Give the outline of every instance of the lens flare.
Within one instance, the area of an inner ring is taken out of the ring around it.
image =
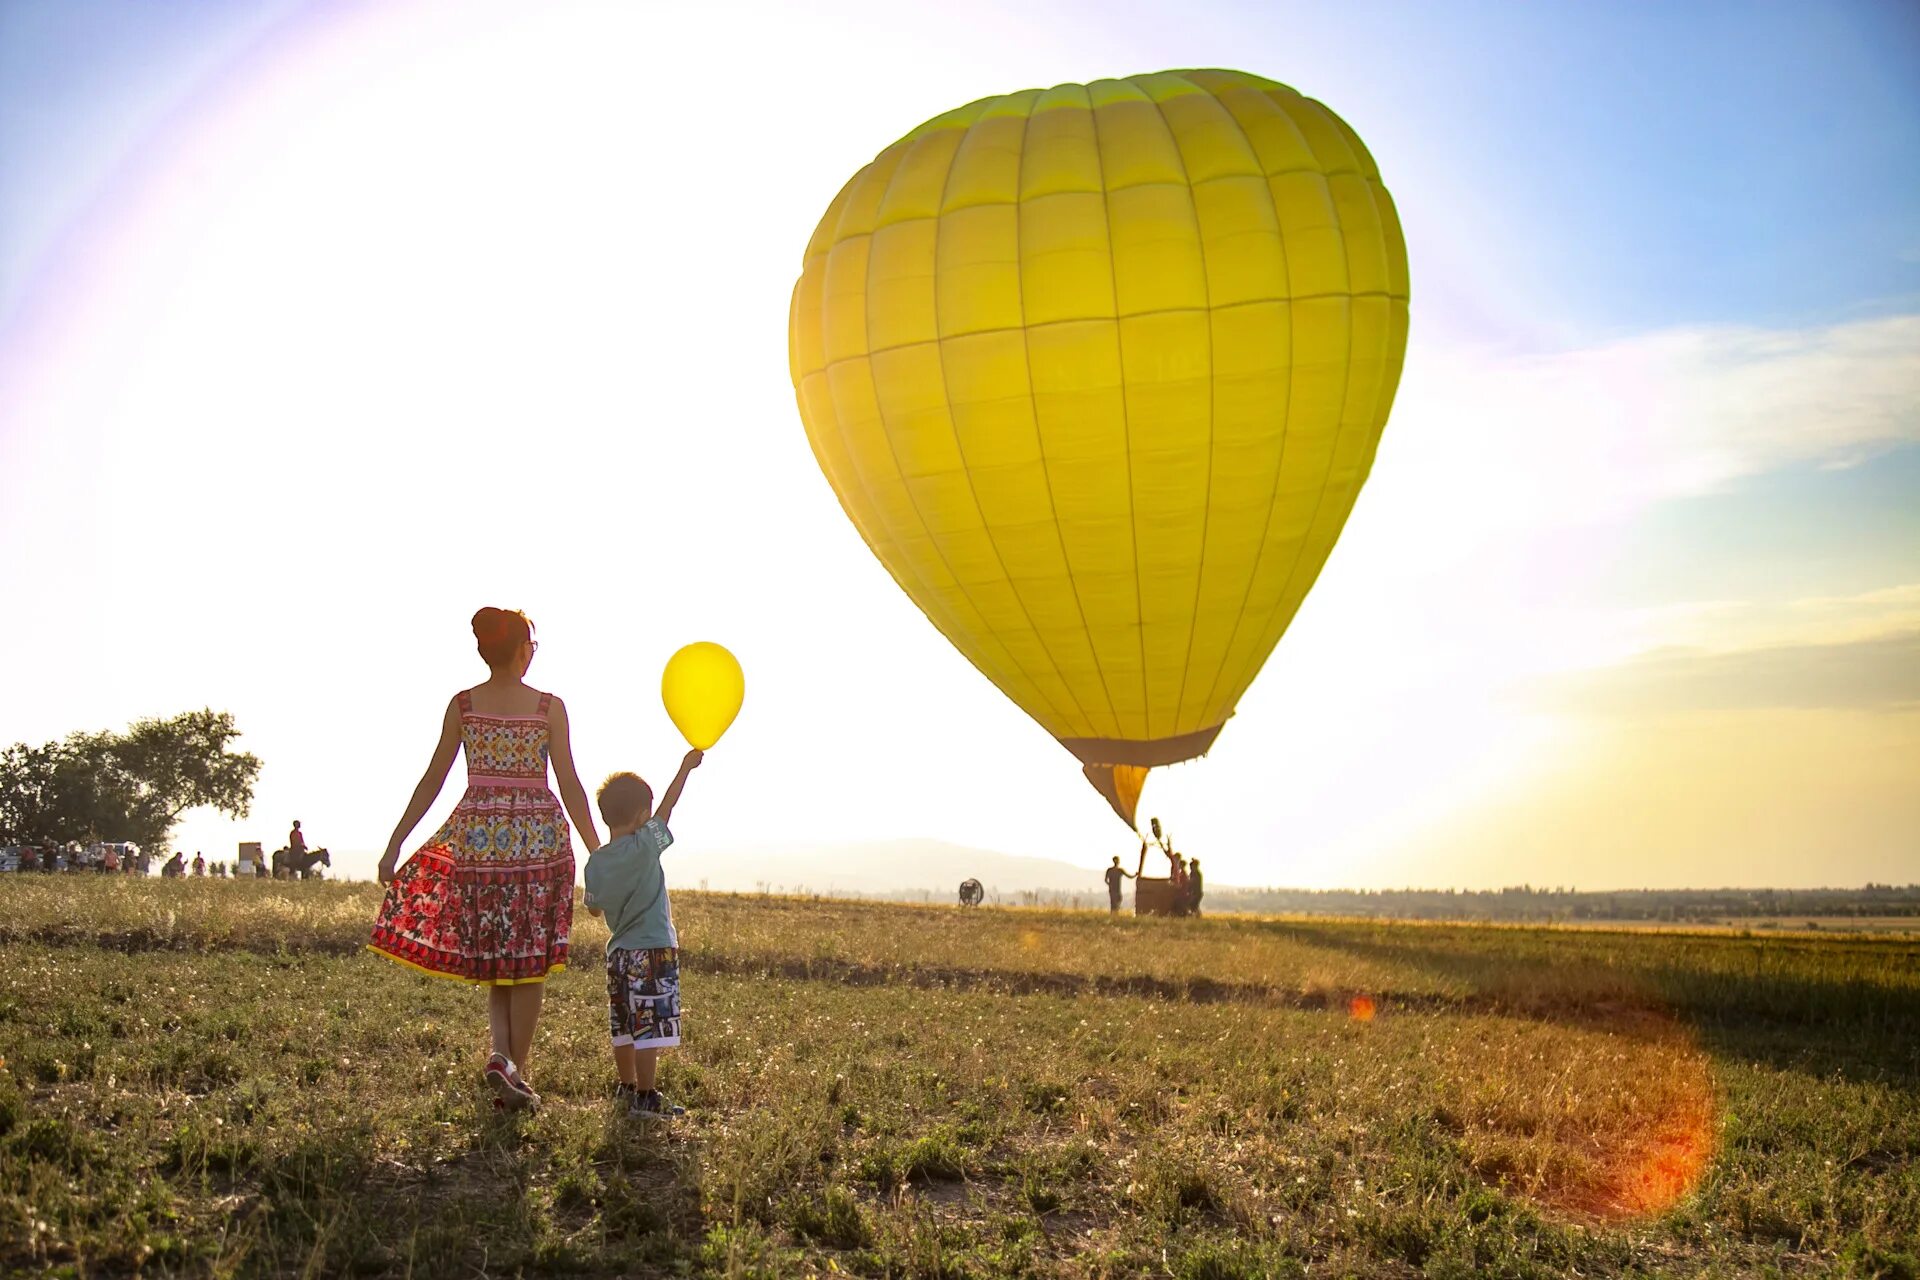
[[[1602,1162],[1602,1176],[1581,1195],[1570,1196],[1571,1206],[1604,1218],[1618,1219],[1662,1212],[1694,1191],[1714,1152],[1715,1124],[1714,1091],[1708,1062],[1690,1036],[1676,1026],[1666,1033],[1660,1062],[1652,1074],[1663,1077],[1658,1087],[1666,1094],[1664,1104],[1637,1133],[1617,1135],[1614,1148]]]

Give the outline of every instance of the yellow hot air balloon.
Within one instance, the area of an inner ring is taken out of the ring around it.
[[[814,232],[792,300],[789,357],[801,415],[818,462],[862,537],[899,584],[961,652],[1070,751],[1129,826],[1147,769],[1204,755],[1315,582],[1366,477],[1400,376],[1408,322],[1408,276],[1402,230],[1374,162],[1354,131],[1327,108],[1287,87],[1240,71],[1173,71],[987,98],[930,120],[882,152],[843,187]]]
[[[736,719],[744,698],[744,675],[736,658],[725,648],[712,642],[696,642],[680,649],[670,658],[662,677],[662,698],[670,718],[692,747],[702,750],[712,747]]]

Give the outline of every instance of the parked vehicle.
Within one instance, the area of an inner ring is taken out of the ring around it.
[[[257,878],[266,875],[265,866],[266,862],[262,841],[239,842],[237,859],[233,870],[234,876],[252,877]]]

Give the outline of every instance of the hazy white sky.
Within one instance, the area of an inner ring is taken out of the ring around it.
[[[139,6],[30,3],[0,13],[1,150],[18,142],[0,197],[0,655],[15,678],[0,700],[0,741],[43,739],[207,704],[234,710],[266,769],[248,822],[193,815],[179,843],[223,856],[302,817],[317,842],[373,856],[407,798],[450,692],[483,676],[465,622],[481,603],[528,609],[543,641],[532,679],[569,699],[583,771],[667,773],[681,748],[658,702],[659,668],[687,640],[718,639],[745,664],[749,701],[682,808],[682,850],[919,835],[1096,865],[1131,845],[1070,758],[948,647],[862,546],[811,460],[786,374],[786,302],[808,235],[839,184],[877,151],[928,116],[990,92],[1169,67],[1241,65],[1325,100],[1366,138],[1403,212],[1415,289],[1408,365],[1371,481],[1320,583],[1207,761],[1156,773],[1145,798],[1224,884],[1825,884],[1920,877],[1920,193],[1920,37],[1876,5],[1739,23],[1709,7],[1658,20],[1605,7],[1436,19],[1419,8],[1218,6],[737,7],[424,3],[182,7],[166,22]],[[1827,103],[1819,128],[1777,104],[1783,81]]]

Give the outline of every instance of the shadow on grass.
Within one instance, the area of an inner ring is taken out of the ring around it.
[[[379,1156],[375,1132],[365,1123],[307,1135],[256,1162],[227,1198],[236,1208],[225,1233],[244,1241],[247,1272],[274,1275],[402,1274],[423,1277],[540,1273],[595,1274],[630,1269],[657,1270],[696,1253],[702,1241],[698,1144],[636,1129],[622,1116],[611,1116],[590,1153],[571,1160],[521,1118],[477,1112],[472,1142],[462,1151],[418,1166]]]
[[[1652,940],[1644,949],[1632,949],[1637,939],[1608,939],[1616,952],[1600,958],[1581,934],[1530,933],[1464,941],[1451,930],[1430,941],[1413,932],[1400,936],[1365,935],[1359,927],[1277,923],[1267,927],[1294,940],[1375,961],[1403,965],[1450,981],[1461,1004],[1578,1025],[1617,1022],[1622,1008],[1653,1011],[1686,1024],[1715,1057],[1920,1093],[1920,986],[1877,980],[1858,971],[1863,957],[1893,973],[1902,965],[1920,964],[1920,947],[1905,943],[1810,944],[1707,935]],[[1814,970],[1822,962],[1857,971],[1825,974]]]

